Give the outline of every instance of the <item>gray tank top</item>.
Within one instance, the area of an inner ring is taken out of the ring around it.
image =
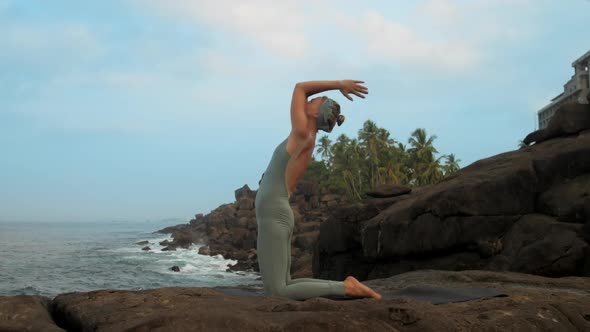
[[[257,195],[261,195],[260,199],[275,197],[281,197],[288,198],[288,195],[285,182],[285,173],[287,164],[291,157],[287,151],[286,146],[287,146],[288,136],[284,141],[277,146],[274,151],[271,159],[262,177]]]

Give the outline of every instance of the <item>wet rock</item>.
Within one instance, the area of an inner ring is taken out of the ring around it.
[[[200,247],[198,253],[204,255],[209,255],[210,253],[210,251],[208,247]]]

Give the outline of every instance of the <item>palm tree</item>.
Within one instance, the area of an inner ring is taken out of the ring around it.
[[[361,199],[361,192],[363,192],[363,186],[364,182],[362,176],[362,172],[363,150],[358,143],[358,139],[351,139],[345,151],[346,159],[346,164],[342,166],[342,174],[344,179],[348,186],[348,192],[350,198],[357,199]]]
[[[325,135],[320,138],[319,143],[320,143],[318,149],[317,148],[317,153],[321,155],[322,159],[326,162],[328,162],[331,156],[331,148],[330,144],[332,143],[330,139],[329,139],[327,135]]]
[[[363,124],[363,128],[358,132],[359,141],[366,152],[366,160],[369,173],[369,181],[371,186],[374,187],[379,181],[379,174],[378,170],[380,161],[379,156],[380,156],[379,152],[382,142],[380,142],[379,131],[380,131],[376,124],[372,120],[368,120]]]
[[[435,134],[428,138],[425,129],[421,128],[417,128],[411,135],[407,142],[413,147],[407,151],[411,153],[416,153],[418,157],[424,157],[425,159],[429,159],[428,157],[434,156],[432,155],[439,152],[433,147],[433,142],[437,137]]]
[[[444,171],[445,175],[447,175],[455,172],[460,169],[459,162],[461,161],[460,159],[456,159],[455,155],[452,153],[450,155],[446,155],[444,156],[446,160],[445,159]]]
[[[336,141],[331,147],[331,153],[329,161],[331,177],[328,182],[328,186],[338,191],[344,190],[350,194],[350,188],[347,183],[347,179],[345,174],[350,161],[348,155],[350,140],[345,134],[341,134]]]
[[[428,137],[424,128],[417,128],[411,135],[407,142],[412,146],[408,151],[410,158],[410,162],[413,173],[412,176],[414,184],[423,185],[431,183],[437,180],[439,172],[435,170],[440,166],[438,162],[440,158],[434,160],[434,154],[439,153],[433,145],[433,141],[438,137],[435,135]]]
[[[323,161],[312,160],[308,180],[319,182],[321,189],[326,187],[333,191],[346,195],[353,200],[362,199],[366,191],[381,183],[395,183],[413,186],[431,184],[441,181],[443,177],[458,170],[460,160],[453,154],[436,157],[437,151],[433,145],[436,135],[428,136],[424,128],[418,128],[413,132],[408,140],[408,146],[394,140],[386,129],[380,128],[371,120],[367,120],[359,131],[357,138],[351,139],[342,133],[333,144],[326,136],[321,136],[316,153],[322,156]],[[442,166],[441,159],[446,160]]]

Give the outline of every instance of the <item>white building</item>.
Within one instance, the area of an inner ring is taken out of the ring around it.
[[[546,127],[550,119],[558,108],[564,103],[575,102],[587,104],[590,91],[590,80],[589,76],[590,58],[590,50],[581,57],[572,63],[575,72],[571,79],[564,85],[564,92],[552,99],[550,104],[541,109],[538,113],[539,129],[542,129]]]

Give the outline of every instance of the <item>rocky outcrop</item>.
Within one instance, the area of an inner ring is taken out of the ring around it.
[[[526,136],[526,138],[522,141],[526,144],[530,144],[533,142],[539,143],[555,137],[559,137],[572,134],[576,134],[582,130],[590,128],[590,108],[588,104],[583,104],[571,103],[569,104],[565,104],[560,108],[558,109],[550,120],[546,128],[538,130]]]
[[[412,189],[406,186],[399,185],[395,184],[385,184],[376,186],[372,191],[367,192],[367,196],[377,198],[381,198],[392,197],[409,193]]]
[[[255,211],[255,201],[256,193],[246,185],[235,191],[236,202],[222,205],[206,215],[198,214],[187,224],[182,224],[165,228],[157,231],[161,233],[170,233],[174,240],[167,243],[167,250],[180,247],[188,248],[193,244],[205,245],[198,250],[200,254],[215,256],[220,254],[226,259],[239,260],[236,264],[229,266],[228,271],[258,271],[256,250],[257,232],[257,225]],[[318,237],[320,224],[328,218],[327,210],[343,203],[344,199],[341,195],[320,190],[316,183],[303,181],[299,184],[290,201],[295,218],[295,226],[292,244],[292,277],[312,277],[311,264],[313,249]]]
[[[226,331],[230,330],[251,331],[466,331],[590,331],[590,278],[573,277],[553,279],[521,274],[479,271],[450,272],[446,271],[418,271],[366,282],[385,297],[381,300],[368,299],[338,300],[321,297],[298,301],[266,295],[257,287],[188,288],[174,287],[134,291],[109,289],[61,294],[52,299],[36,296],[0,297],[0,331],[11,331]],[[418,285],[432,287],[459,288],[492,287],[505,296],[436,305],[429,302],[412,298],[388,299],[388,292]]]
[[[19,295],[17,296],[0,296],[0,331],[31,331],[64,332],[65,330],[59,327],[52,318],[51,312],[52,310],[52,300],[44,296],[26,295]]]
[[[340,207],[321,227],[313,268],[314,276],[329,279],[340,279],[351,274],[363,280],[386,277],[408,271],[427,268],[449,270],[483,269],[501,271],[508,270],[548,276],[590,275],[590,253],[588,235],[590,216],[590,121],[583,126],[576,121],[590,115],[589,105],[569,105],[557,114],[552,128],[561,128],[566,131],[549,130],[550,135],[531,146],[478,161],[456,172],[437,185],[415,189],[411,193],[381,201],[363,202]],[[387,205],[383,211],[373,208],[375,204]],[[588,115],[581,116],[582,108]],[[551,136],[567,133],[561,137]]]
[[[451,270],[475,269],[508,270],[549,276],[590,275],[590,136],[590,105],[569,104],[557,112],[546,130],[529,135],[525,141],[536,144],[478,161],[452,174],[436,185],[414,188],[388,184],[380,186],[367,193],[370,198],[356,203],[345,202],[339,195],[320,191],[315,183],[301,183],[291,200],[295,221],[292,249],[293,260],[291,274],[295,277],[315,277],[341,279],[349,274],[363,280],[385,277],[413,270],[428,268]],[[219,207],[206,215],[198,214],[190,223],[160,230],[175,237],[170,248],[187,247],[192,243],[203,243],[207,245],[201,253],[239,260],[230,270],[258,271],[256,251],[256,223],[254,205],[256,192],[245,186],[235,191],[236,201]]]

